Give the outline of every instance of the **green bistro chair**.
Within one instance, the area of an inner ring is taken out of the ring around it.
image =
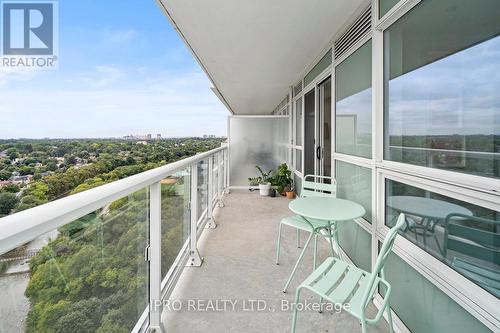
[[[310,234],[286,284],[283,290],[285,292],[290,284],[308,245],[310,242],[312,237],[314,236],[314,248],[313,269],[316,269],[317,245],[317,237],[321,228],[328,224],[328,221],[326,221],[311,219],[306,220],[300,216],[294,215],[282,219],[280,223],[279,228],[276,249],[276,264],[279,265],[279,261],[281,240],[282,226],[286,225],[297,229],[297,247],[300,247],[300,231],[302,230],[310,233]],[[306,175],[303,180],[300,195],[302,197],[310,197],[314,196],[319,197],[336,197],[336,181],[332,177],[311,175]],[[330,246],[333,256],[335,255],[332,246]],[[316,180],[320,180],[322,182],[317,182]]]
[[[500,226],[500,221],[492,220],[479,217],[454,213],[447,216],[445,225],[444,252],[444,258],[446,261],[449,254],[457,254],[452,256],[450,265],[457,271],[500,299],[500,270],[496,269],[500,263],[500,235],[497,231]]]
[[[391,229],[386,236],[372,273],[367,272],[334,257],[327,258],[297,289],[296,293],[295,304],[298,304],[300,297],[300,293],[302,289],[308,289],[314,293],[321,297],[320,302],[324,299],[338,306],[343,306],[344,310],[351,314],[359,320],[362,326],[362,332],[367,333],[367,325],[372,325],[378,323],[383,316],[384,311],[387,311],[388,321],[391,333],[393,332],[393,326],[389,300],[391,293],[391,286],[385,279],[384,266],[388,256],[390,253],[399,229],[405,224],[405,216],[401,213],[398,218],[396,225]],[[385,294],[378,312],[374,318],[367,318],[365,314],[367,306],[371,302],[375,295],[379,286],[385,286]],[[295,333],[297,317],[297,306],[295,306],[293,315],[291,332]]]

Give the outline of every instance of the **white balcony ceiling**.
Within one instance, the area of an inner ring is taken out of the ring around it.
[[[367,0],[159,0],[173,24],[179,31],[183,39],[195,55],[232,112],[236,114],[269,114],[279,103],[287,93],[289,84],[299,80],[311,64],[318,58],[338,32],[344,29],[353,16],[368,5]]]

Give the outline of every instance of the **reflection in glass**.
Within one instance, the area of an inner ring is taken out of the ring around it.
[[[41,250],[26,263],[10,263],[25,269],[29,266],[29,274],[12,274],[11,285],[4,289],[4,276],[0,276],[0,286],[3,306],[16,306],[27,297],[25,308],[16,308],[16,313],[6,317],[4,311],[0,311],[0,332],[130,332],[148,305],[149,298],[148,291],[149,265],[144,259],[144,251],[148,243],[149,229],[149,189],[145,188],[105,206],[56,230],[50,238],[40,238],[29,244]]]
[[[304,171],[304,175],[315,174],[316,147],[315,142],[315,89],[313,89],[307,93],[304,98],[304,115],[305,119],[304,122],[305,126],[304,131]]]
[[[298,172],[302,173],[302,150],[296,149],[294,149],[295,159],[294,157],[295,164],[295,168]]]
[[[303,120],[302,105],[302,98],[300,98],[296,100],[295,105],[296,114],[295,125],[295,133],[296,141],[294,144],[297,146],[302,146],[302,124]]]
[[[500,76],[495,74],[500,71],[500,22],[498,18],[500,2],[484,0],[472,1],[431,0],[423,1],[384,32],[385,56],[386,124],[385,159],[406,163],[496,178],[500,178],[500,96],[498,92],[500,85]]]
[[[372,179],[371,170],[367,168],[336,160],[337,197],[349,200],[351,200],[360,204],[365,208],[366,212],[364,219],[371,223],[372,219]]]
[[[371,41],[368,41],[362,46],[338,65],[335,70],[336,76],[336,91],[335,95],[336,103],[336,152],[370,158],[372,155],[371,140],[372,142],[372,116],[371,61]]]
[[[382,18],[385,14],[389,12],[389,10],[393,8],[399,1],[400,0],[379,0],[379,18]]]
[[[208,164],[207,160],[201,160],[197,165],[198,173],[197,177],[198,177],[197,195],[198,215],[198,219],[200,219],[208,206]]]
[[[309,72],[304,78],[304,86],[306,86],[310,83],[329,66],[332,62],[332,50],[330,49],[318,62]]]
[[[332,103],[331,98],[331,91],[332,87],[331,82],[331,78],[329,78],[319,85],[318,89],[320,97],[320,111],[322,124],[320,125],[321,129],[322,141],[322,164],[323,162],[322,171],[322,176],[331,176],[331,136],[332,132],[331,111],[331,107]]]
[[[401,234],[432,255],[438,258],[469,279],[494,295],[500,298],[500,212],[455,199],[391,180],[386,180],[386,225],[392,226],[399,213],[406,213],[406,227]]]
[[[190,213],[188,209],[188,205],[190,198],[190,176],[189,169],[185,169],[180,171],[169,177],[161,181],[161,215],[162,223],[161,227],[162,237],[162,242],[161,246],[162,254],[162,265],[161,270],[162,274],[162,278],[164,278],[174,262],[189,234],[190,220]]]

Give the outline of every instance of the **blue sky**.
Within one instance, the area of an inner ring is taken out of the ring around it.
[[[164,136],[190,136],[208,134],[225,135],[227,111],[210,89],[211,84],[206,76],[153,0],[138,1],[134,0],[108,1],[85,0],[59,0],[59,69],[55,71],[17,72],[0,72],[0,138],[83,137],[115,137],[130,134],[160,133]]]
[[[458,52],[392,79],[389,84],[389,129],[390,135],[474,135],[478,134],[491,135],[500,135],[500,96],[498,92],[500,88],[500,36],[493,38]],[[337,110],[343,114],[358,114],[356,127],[358,134],[368,134],[372,132],[371,117],[372,89],[366,89],[337,102]]]
[[[476,134],[495,135],[500,135],[500,96],[498,92],[500,88],[500,74],[497,70],[500,66],[500,35],[391,80],[389,85],[390,95],[390,113],[389,126],[391,135],[472,135]]]

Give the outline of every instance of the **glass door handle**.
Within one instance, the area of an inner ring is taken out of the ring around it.
[[[316,150],[316,155],[317,159],[321,159],[321,148],[319,145]]]

